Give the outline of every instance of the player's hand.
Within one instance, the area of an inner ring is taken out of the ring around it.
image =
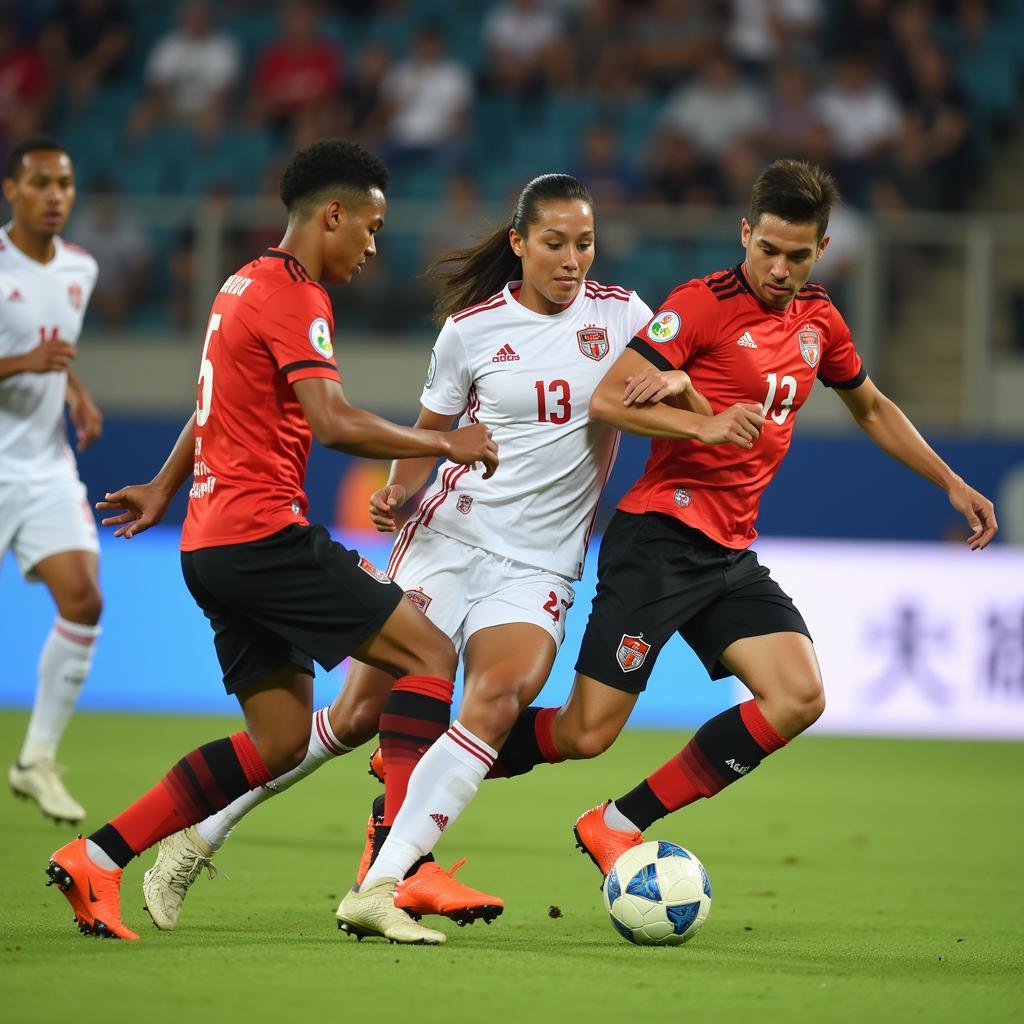
[[[407,499],[406,488],[398,484],[390,484],[376,491],[371,495],[369,510],[370,518],[378,532],[394,532],[396,528],[395,512],[404,505]]]
[[[101,436],[103,427],[103,417],[101,412],[88,394],[81,390],[73,390],[69,389],[67,401],[72,420],[76,431],[77,439],[77,450],[81,452],[86,450]]]
[[[987,546],[994,537],[998,529],[993,502],[960,479],[949,489],[949,499],[953,507],[965,517],[972,531],[967,543],[972,550],[980,550]]]
[[[170,497],[162,490],[152,484],[131,485],[114,492],[107,492],[104,501],[97,502],[95,507],[102,511],[123,510],[122,514],[101,519],[102,526],[117,526],[114,536],[128,539],[146,530],[160,522],[170,503]]]
[[[478,423],[452,431],[447,434],[448,444],[447,458],[452,462],[465,465],[482,462],[485,468],[482,478],[489,479],[498,467],[498,448],[491,438],[491,431],[483,424]]]
[[[764,418],[761,405],[747,403],[737,403],[713,417],[708,417],[702,427],[697,439],[710,445],[733,444],[746,449],[751,449],[762,429]]]
[[[662,371],[652,366],[644,369],[641,373],[628,377],[625,386],[623,400],[624,405],[646,406],[656,404],[669,398],[682,395],[690,388],[691,384],[688,374],[682,370],[670,371]]]
[[[76,346],[68,342],[57,339],[43,340],[36,348],[25,354],[25,372],[41,373],[66,371],[76,353]]]

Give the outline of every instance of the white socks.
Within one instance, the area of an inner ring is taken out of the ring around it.
[[[43,759],[54,759],[58,746],[72,715],[85,679],[90,669],[95,642],[101,631],[100,627],[73,623],[57,616],[42,651],[38,668],[38,686],[26,737],[18,761],[24,767]]]
[[[237,799],[220,811],[194,826],[201,838],[215,851],[221,847],[239,821],[255,807],[276,794],[289,788],[328,761],[353,749],[340,743],[331,729],[327,708],[321,708],[314,713],[308,750],[305,757],[298,767],[262,786],[250,791]]]
[[[430,747],[410,776],[406,797],[375,862],[359,887],[363,890],[383,878],[403,878],[417,860],[431,852],[442,834],[470,803],[498,753],[455,721],[446,733]]]
[[[630,832],[640,832],[640,829],[618,809],[614,801],[610,801],[605,809],[603,817],[604,822],[608,827],[619,831]]]

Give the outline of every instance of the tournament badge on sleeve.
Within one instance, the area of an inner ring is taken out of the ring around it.
[[[607,355],[610,347],[606,328],[589,325],[577,332],[578,343],[581,353],[588,358],[595,361],[599,361]]]
[[[364,556],[360,556],[359,563],[359,568],[361,569],[377,581],[384,584],[391,584],[391,579],[386,573],[379,569]]]
[[[650,644],[642,640],[642,635],[636,636],[624,634],[619,644],[616,657],[622,671],[628,673],[641,668],[650,649]]]

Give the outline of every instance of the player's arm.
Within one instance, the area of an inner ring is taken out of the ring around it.
[[[900,408],[880,391],[868,376],[855,388],[837,389],[837,393],[846,405],[854,419],[877,446],[921,476],[944,490],[954,508],[964,515],[973,532],[967,541],[972,550],[984,548],[993,539],[998,528],[993,503],[956,474],[928,444]]]
[[[22,373],[35,373],[62,372],[68,370],[76,351],[75,346],[68,342],[56,339],[49,339],[43,341],[32,350],[18,355],[0,358],[0,380]]]
[[[420,459],[400,459],[393,462],[386,486],[374,492],[370,499],[370,517],[378,532],[394,532],[397,526],[395,516],[399,509],[425,485],[437,463],[437,458],[428,457]],[[440,431],[449,431],[456,420],[456,416],[436,413],[422,406],[415,426],[420,429]]]
[[[484,424],[476,424],[453,431],[401,426],[349,403],[339,382],[325,377],[311,377],[293,382],[294,391],[315,436],[324,446],[358,456],[381,459],[436,459],[442,457],[463,465],[483,462],[485,469],[484,478],[489,478],[498,466],[498,452],[489,430]]]
[[[102,414],[85,387],[77,377],[72,367],[67,368],[67,382],[65,398],[76,430],[78,451],[84,451],[94,443],[102,434],[103,424]]]
[[[160,522],[171,501],[182,485],[193,473],[195,457],[195,414],[193,413],[181,432],[163,466],[150,483],[142,485],[130,485],[105,495],[106,500],[96,503],[96,508],[103,511],[122,510],[121,514],[102,519],[103,526],[117,526],[114,536],[128,539]]]
[[[627,392],[629,378],[639,376],[654,365],[634,349],[627,349],[611,367],[594,392],[590,404],[590,417],[629,433],[649,437],[698,440],[708,444],[732,443],[750,449],[760,432],[763,419],[760,406],[737,404],[714,416],[702,415],[688,409],[679,409],[663,402],[653,405],[626,404],[623,397]]]
[[[625,405],[645,406],[665,402],[675,408],[689,411],[710,417],[713,413],[710,403],[693,385],[688,374],[682,370],[662,370],[652,365],[627,379],[623,401]]]

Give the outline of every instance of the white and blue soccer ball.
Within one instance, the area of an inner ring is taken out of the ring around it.
[[[711,886],[704,867],[694,854],[678,845],[663,841],[648,841],[629,849],[618,858],[605,879],[604,900],[613,926],[627,941],[642,945],[678,945],[690,940],[701,928],[709,914],[711,902]]]

